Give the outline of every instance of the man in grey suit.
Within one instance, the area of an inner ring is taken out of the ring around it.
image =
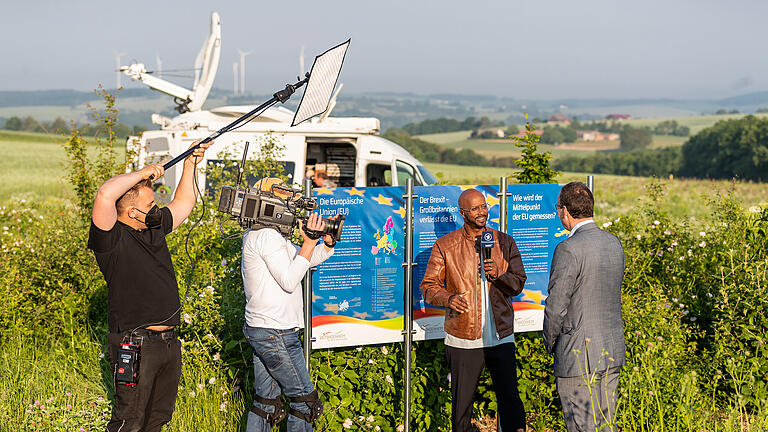
[[[554,372],[568,432],[596,431],[614,423],[620,371],[626,360],[621,307],[621,288],[625,265],[624,251],[619,238],[597,227],[593,219],[594,198],[584,183],[572,182],[561,188],[556,211],[564,227],[570,231],[569,237],[557,246],[553,258],[545,310],[543,336],[547,351],[554,354]]]

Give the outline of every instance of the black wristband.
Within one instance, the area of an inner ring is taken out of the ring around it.
[[[336,243],[335,240],[332,244],[328,244],[324,239],[324,242],[325,246],[326,246],[330,248],[334,248]]]

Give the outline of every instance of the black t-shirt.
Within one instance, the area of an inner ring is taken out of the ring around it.
[[[97,262],[106,280],[108,289],[108,319],[109,331],[115,333],[132,330],[139,326],[146,326],[158,323],[170,317],[163,325],[176,325],[180,323],[178,310],[180,305],[176,278],[165,237],[173,229],[173,215],[167,207],[162,209],[162,226],[152,229],[136,230],[118,220],[109,232],[101,230],[92,223],[89,234],[88,247],[94,251]]]

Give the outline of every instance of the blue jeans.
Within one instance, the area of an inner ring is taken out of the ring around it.
[[[307,395],[314,391],[314,386],[304,363],[303,351],[299,337],[299,329],[282,330],[252,327],[245,325],[243,332],[253,351],[254,375],[254,389],[256,394],[264,398],[274,398],[283,393],[290,398]],[[246,432],[271,432],[271,427],[265,419],[253,412],[249,412]],[[309,432],[313,430],[313,425],[288,413],[287,432]],[[290,407],[304,413],[309,413],[309,408],[305,402],[291,402]],[[267,412],[274,412],[274,406],[264,404],[254,401],[255,406]]]

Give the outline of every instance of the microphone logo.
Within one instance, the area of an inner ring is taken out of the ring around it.
[[[486,230],[482,232],[481,239],[480,244],[481,242],[481,247],[483,251],[485,259],[489,259],[491,254],[491,250],[494,246],[494,238],[493,231]]]

